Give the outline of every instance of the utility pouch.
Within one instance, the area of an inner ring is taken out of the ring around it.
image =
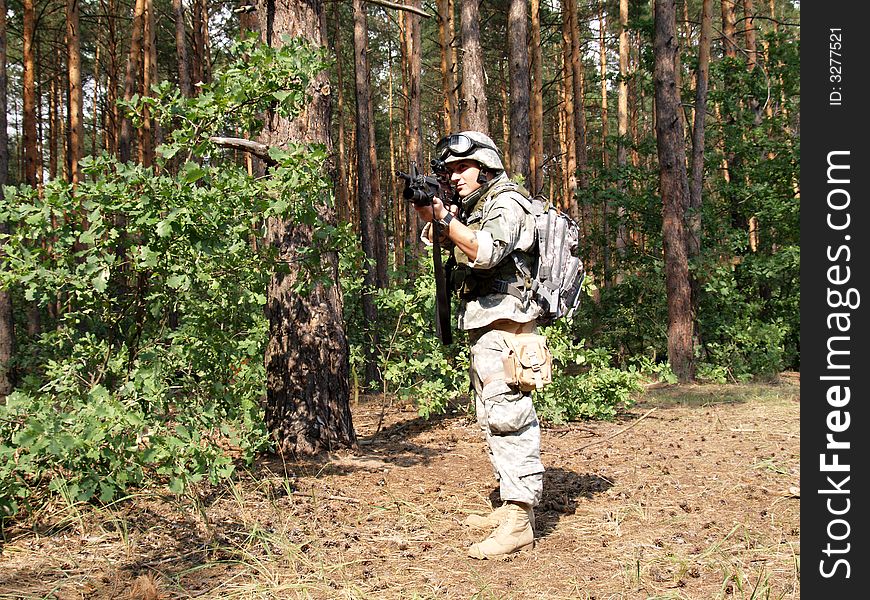
[[[508,347],[503,358],[505,380],[508,385],[518,386],[520,390],[525,392],[543,388],[547,384],[552,383],[552,356],[547,344],[547,337],[534,333],[517,333],[503,332],[505,341]]]

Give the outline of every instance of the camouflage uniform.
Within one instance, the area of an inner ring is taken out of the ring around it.
[[[534,244],[534,228],[531,215],[522,207],[526,200],[502,172],[463,201],[470,208],[467,226],[477,232],[479,248],[476,259],[471,262],[458,248],[454,250],[460,281],[456,282],[461,298],[458,316],[459,327],[468,331],[471,348],[471,380],[474,391],[477,420],[486,437],[491,462],[500,485],[501,501],[518,501],[535,507],[541,499],[544,468],[540,459],[540,427],[530,394],[505,383],[502,358],[507,347],[503,332],[519,333],[536,331],[535,319],[541,311],[522,282],[528,282],[532,258],[525,253]],[[506,293],[509,286],[514,286],[513,293]]]

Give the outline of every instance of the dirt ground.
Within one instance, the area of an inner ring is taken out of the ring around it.
[[[481,433],[466,408],[427,421],[418,418],[413,407],[375,397],[361,402],[353,411],[361,448],[305,463],[286,463],[270,457],[229,484],[202,487],[194,498],[176,498],[161,490],[146,491],[107,507],[58,506],[35,521],[10,528],[0,556],[0,599],[272,599],[276,598],[371,599],[633,599],[800,598],[799,378],[785,373],[772,383],[716,386],[667,386],[646,391],[631,410],[614,422],[585,422],[543,429],[542,459],[546,467],[544,500],[537,510],[536,548],[500,562],[466,559],[466,547],[485,536],[461,525],[468,512],[486,512],[497,493]]]

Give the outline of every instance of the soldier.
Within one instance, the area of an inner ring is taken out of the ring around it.
[[[415,207],[420,218],[428,223],[421,234],[425,243],[430,243],[431,220],[436,219],[446,242],[452,245],[456,263],[452,285],[460,297],[458,326],[468,332],[471,354],[471,379],[474,392],[477,420],[486,437],[489,455],[499,485],[502,504],[487,516],[471,515],[465,521],[469,527],[492,530],[489,536],[469,548],[469,556],[479,559],[496,558],[534,546],[534,508],[541,500],[544,468],[540,459],[540,427],[530,394],[507,382],[502,360],[508,347],[506,337],[512,334],[534,332],[540,311],[529,289],[533,259],[528,253],[534,245],[534,219],[524,208],[527,198],[507,176],[496,146],[488,136],[473,130],[446,136],[436,146],[437,159],[444,162],[450,173],[450,182],[462,204],[462,213],[468,215],[466,223],[459,222],[436,196],[431,207]]]

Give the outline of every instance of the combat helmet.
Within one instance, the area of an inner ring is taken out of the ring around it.
[[[487,135],[476,131],[469,130],[446,136],[440,140],[436,146],[436,155],[437,159],[447,164],[464,160],[473,160],[477,162],[484,168],[497,172],[504,171],[504,167],[495,144]]]

